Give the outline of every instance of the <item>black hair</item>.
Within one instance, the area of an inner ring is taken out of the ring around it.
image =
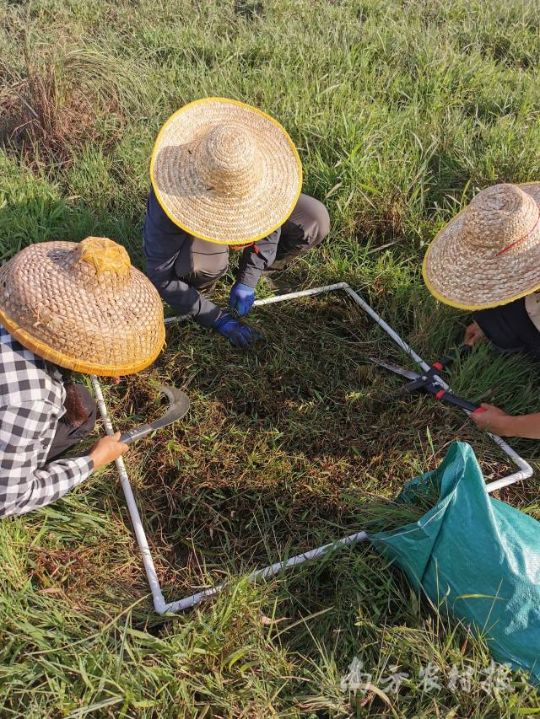
[[[66,412],[62,420],[71,425],[78,426],[88,419],[88,413],[83,404],[81,397],[73,380],[73,371],[59,367],[61,373],[66,393],[64,404]]]

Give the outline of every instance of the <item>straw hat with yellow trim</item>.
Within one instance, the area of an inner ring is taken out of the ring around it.
[[[277,121],[258,109],[237,101],[221,98],[205,98],[186,105],[168,119],[158,136],[151,159],[151,180],[158,202],[172,221],[190,234],[217,244],[240,245],[254,242],[265,237],[283,224],[294,208],[301,190],[302,172],[299,156],[289,135]]]
[[[490,187],[478,193],[467,207],[463,210],[440,231],[429,247],[423,262],[424,280],[431,293],[442,302],[461,309],[480,310],[507,304],[540,289],[540,183],[528,183],[523,185],[501,184]]]
[[[154,361],[164,345],[163,305],[158,293],[149,280],[132,266],[126,249],[107,238],[90,237],[79,243],[59,241],[34,244],[22,250],[0,269],[0,322],[16,340],[42,358],[62,367],[85,373],[108,376],[119,376],[137,372],[145,368]]]

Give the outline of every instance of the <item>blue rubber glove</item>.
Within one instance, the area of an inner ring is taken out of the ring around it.
[[[229,297],[229,307],[231,311],[236,311],[240,317],[247,315],[254,302],[255,294],[254,288],[242,283],[236,282],[231,289]]]
[[[225,337],[226,337],[233,346],[244,348],[254,341],[262,338],[261,334],[252,328],[232,316],[227,312],[223,312],[212,326],[216,330]]]

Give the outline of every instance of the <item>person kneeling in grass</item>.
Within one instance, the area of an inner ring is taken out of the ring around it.
[[[236,101],[220,98],[206,98],[188,104],[170,117],[159,134],[153,152],[150,171],[152,186],[148,200],[143,234],[148,276],[164,299],[180,316],[191,317],[201,325],[216,330],[235,346],[244,347],[261,336],[237,317],[245,317],[254,303],[256,286],[261,274],[283,270],[289,261],[319,245],[329,232],[329,217],[325,206],[314,198],[301,194],[302,174],[300,159],[290,137],[280,124],[260,110]],[[230,291],[228,311],[218,307],[206,296],[228,269],[230,249],[242,251],[235,283]]]
[[[426,285],[435,298],[447,304],[461,309],[472,310],[474,322],[466,328],[464,342],[471,346],[482,340],[488,340],[498,349],[505,352],[521,352],[540,359],[540,240],[540,183],[529,183],[524,185],[500,184],[479,192],[468,206],[442,229],[429,247],[424,260],[423,273]],[[515,436],[540,439],[540,412],[514,417],[491,404],[481,404],[483,411],[472,413],[472,417],[479,427],[501,436]]]
[[[119,457],[129,447],[120,441],[120,433],[102,438],[87,452],[77,457],[63,458],[64,453],[92,431],[96,415],[95,403],[86,388],[73,382],[72,371],[115,377],[140,371],[154,361],[164,345],[163,305],[156,290],[144,275],[132,267],[128,253],[123,247],[106,238],[88,238],[80,243],[50,242],[35,244],[22,250],[0,269],[0,517],[25,513],[54,501],[82,482],[94,471]]]

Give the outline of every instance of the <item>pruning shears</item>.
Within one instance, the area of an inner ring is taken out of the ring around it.
[[[387,362],[377,358],[369,357],[370,361],[410,380],[402,389],[392,395],[392,399],[417,391],[425,391],[432,395],[438,400],[458,407],[472,413],[479,413],[487,411],[471,402],[454,394],[449,390],[442,386],[440,382],[439,373],[448,368],[455,361],[455,355],[448,355],[433,363],[428,370],[422,373],[416,372]],[[457,353],[461,356],[472,349],[467,345],[463,345]]]

